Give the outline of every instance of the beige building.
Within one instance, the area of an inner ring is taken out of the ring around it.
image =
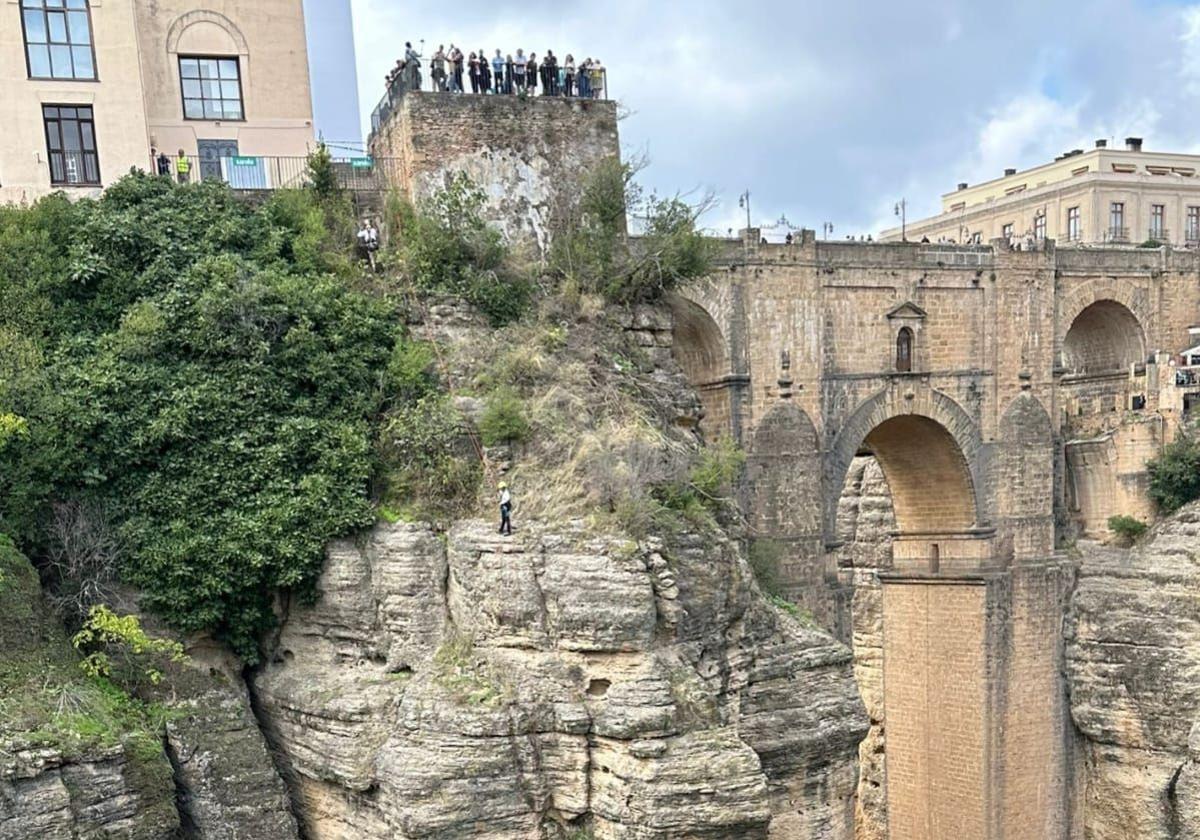
[[[1073,150],[1047,164],[1020,172],[1010,168],[1002,177],[973,186],[963,183],[942,198],[943,213],[908,224],[906,234],[910,241],[985,243],[997,238],[1021,240],[1027,236],[1056,240],[1059,247],[1102,243],[1138,245],[1150,240],[1179,247],[1200,247],[1200,155],[1175,154],[1145,151],[1140,138],[1128,138],[1123,149],[1111,148],[1101,139],[1091,151]],[[882,232],[883,241],[900,241],[902,233],[899,227]]]
[[[0,177],[0,203],[28,201],[62,188],[74,195],[95,193],[133,168],[153,168],[152,147],[175,157],[181,148],[191,160],[189,178],[223,178],[250,186],[268,186],[272,168],[263,158],[304,156],[313,144],[312,108],[302,0],[203,0],[0,0]]]

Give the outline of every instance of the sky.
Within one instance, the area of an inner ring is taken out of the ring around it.
[[[383,77],[409,41],[476,49],[598,56],[608,68],[609,87],[626,114],[620,125],[623,153],[649,160],[638,180],[661,195],[714,196],[719,201],[702,222],[718,232],[746,225],[737,197],[749,190],[753,224],[768,225],[780,219],[815,230],[832,222],[835,236],[877,232],[896,223],[892,208],[904,197],[912,220],[938,212],[941,196],[961,181],[973,183],[1000,176],[1006,167],[1033,167],[1073,148],[1091,148],[1096,138],[1144,137],[1147,149],[1200,153],[1200,3],[1136,0],[1015,0],[999,5],[973,0],[798,0],[764,6],[709,0],[497,3],[472,0],[352,0],[359,90],[364,120],[383,94]],[[342,0],[307,0],[312,5]]]
[[[319,137],[333,144],[345,143],[349,147],[362,143],[361,116],[355,67],[355,49],[350,0],[303,0],[311,77],[315,127]],[[339,149],[336,153],[350,155],[353,149]]]

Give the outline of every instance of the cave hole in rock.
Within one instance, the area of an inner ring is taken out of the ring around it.
[[[590,697],[605,697],[611,685],[611,681],[600,678],[589,680],[586,692]]]

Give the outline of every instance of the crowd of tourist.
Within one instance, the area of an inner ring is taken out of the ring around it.
[[[549,49],[540,60],[535,53],[526,54],[522,48],[506,55],[498,48],[491,57],[483,50],[466,53],[452,43],[448,50],[441,44],[429,59],[431,91],[465,93],[468,85],[472,94],[558,96],[603,99],[605,94],[606,69],[598,59],[587,58],[578,63],[570,53],[560,59]],[[387,77],[386,82],[389,90],[421,90],[423,85],[422,66],[423,57],[407,42],[405,53]]]

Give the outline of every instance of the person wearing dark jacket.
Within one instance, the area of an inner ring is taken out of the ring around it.
[[[527,63],[526,75],[528,91],[531,96],[535,94],[538,81],[539,66],[534,53],[530,53]]]
[[[470,52],[468,60],[469,79],[472,93],[481,93],[481,85],[480,62],[476,52]]]
[[[488,93],[493,92],[492,87],[492,75],[489,63],[485,53],[481,50],[479,53],[479,67],[480,93]]]

